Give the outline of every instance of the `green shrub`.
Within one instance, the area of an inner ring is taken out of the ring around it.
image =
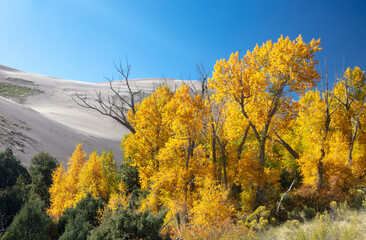
[[[117,239],[162,239],[159,235],[159,231],[162,227],[165,215],[163,212],[159,214],[154,215],[147,211],[145,212],[138,212],[131,209],[126,209],[120,208],[115,212],[108,212],[103,216],[101,225],[94,230],[92,232],[88,239],[92,240]]]
[[[102,200],[99,198],[97,199],[88,194],[88,196],[79,201],[74,208],[70,208],[66,209],[64,213],[58,222],[58,231],[60,236],[59,240],[66,239],[70,239],[79,240],[86,239],[92,229],[99,225],[99,220],[100,212],[104,207]]]
[[[46,204],[46,206],[49,206],[49,188],[52,183],[52,172],[57,168],[58,164],[57,159],[48,154],[44,152],[40,152],[40,153],[32,158],[30,168],[29,166],[29,171],[32,181],[32,192],[40,196],[40,197]]]
[[[20,211],[16,216],[7,231],[4,237],[7,240],[23,240],[35,239],[42,240],[51,239],[50,234],[51,219],[49,217],[46,213],[44,203],[40,199],[36,198],[31,198]]]

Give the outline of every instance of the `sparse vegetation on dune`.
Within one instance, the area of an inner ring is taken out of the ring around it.
[[[6,98],[9,98],[17,102],[22,103],[25,101],[26,97],[42,93],[42,91],[34,87],[30,87],[17,85],[8,83],[2,83],[1,81],[0,86],[0,96],[2,96]]]

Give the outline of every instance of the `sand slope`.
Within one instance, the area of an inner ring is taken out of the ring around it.
[[[99,152],[105,149],[109,149],[114,151],[116,160],[121,162],[122,156],[120,145],[123,135],[127,134],[128,130],[109,117],[104,116],[94,111],[80,107],[72,100],[71,95],[76,92],[93,94],[96,91],[100,91],[104,94],[109,94],[109,83],[87,83],[69,80],[59,79],[38,74],[28,73],[0,65],[0,83],[5,83],[37,89],[38,93],[27,97],[18,104],[16,99],[11,100],[0,97],[0,151],[10,146],[17,157],[25,164],[29,165],[30,159],[40,151],[45,151],[55,156],[61,162],[67,162],[75,147],[78,142],[82,142],[85,150],[89,153],[96,148]],[[150,93],[156,85],[162,82],[162,79],[141,79],[131,81],[135,87],[141,88]],[[182,81],[169,79],[168,84],[174,87]],[[121,85],[120,88],[123,93],[127,94],[127,88]]]

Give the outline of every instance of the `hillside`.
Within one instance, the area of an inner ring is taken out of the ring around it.
[[[0,102],[0,152],[8,147],[12,148],[14,153],[25,165],[29,165],[31,158],[41,151],[45,151],[56,157],[61,162],[67,162],[77,143],[82,141],[85,151],[90,152],[96,149],[100,151],[109,149],[115,153],[116,161],[121,161],[122,153],[120,149],[120,142],[128,130],[113,120],[89,109],[82,108],[72,100],[71,95],[77,93],[93,93],[98,90],[107,95],[110,88],[108,82],[102,83],[88,83],[54,78],[38,74],[24,72],[8,67],[0,65]],[[147,92],[151,91],[162,79],[143,79],[141,80],[132,80],[134,86],[142,89]],[[122,93],[127,92],[126,86],[119,86]],[[174,85],[179,80],[169,80]],[[120,83],[115,81],[116,86]]]

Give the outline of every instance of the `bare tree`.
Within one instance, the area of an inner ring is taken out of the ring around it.
[[[136,103],[142,100],[144,96],[144,92],[136,86],[136,83],[132,88],[129,78],[130,74],[131,66],[126,58],[126,63],[125,68],[120,60],[118,65],[114,64],[115,68],[119,74],[121,78],[119,81],[115,81],[111,78],[106,77],[109,83],[110,91],[108,94],[104,95],[101,90],[95,89],[93,94],[89,94],[86,92],[83,94],[76,92],[72,97],[73,101],[79,105],[85,108],[91,109],[98,112],[103,115],[110,117],[118,122],[128,129],[133,133],[135,133],[135,129],[130,121],[127,117],[127,114],[131,109],[133,116],[136,112]],[[127,95],[121,91],[124,90],[125,92],[127,87]]]
[[[194,95],[197,95],[199,94],[203,97],[201,98],[205,98],[205,94],[207,94],[207,98],[209,98],[208,93],[208,86],[207,82],[209,74],[205,69],[203,65],[201,64],[196,64],[196,68],[198,80],[200,83],[199,87],[201,88],[199,89],[198,90],[196,84],[190,80],[190,84],[189,87],[191,91]]]

